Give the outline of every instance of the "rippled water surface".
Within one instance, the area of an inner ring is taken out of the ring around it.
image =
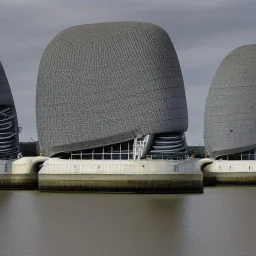
[[[46,256],[103,255],[111,256],[120,255],[169,255],[174,256],[178,255],[191,256],[256,256],[256,203],[255,199],[256,187],[213,187],[206,188],[204,194],[184,195],[147,195],[125,194],[95,194],[41,193],[37,191],[0,191],[0,256]]]

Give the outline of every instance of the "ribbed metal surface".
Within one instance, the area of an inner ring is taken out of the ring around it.
[[[153,144],[149,152],[148,151],[148,155],[152,156],[153,159],[171,158],[174,157],[176,158],[181,157],[185,157],[187,153],[187,146],[185,137],[184,133],[165,133],[163,134],[158,134],[154,135],[154,139]]]
[[[48,45],[42,57],[38,75],[36,107],[37,117],[37,129],[40,142],[47,155],[65,151],[71,151],[99,147],[133,139],[137,136],[165,132],[183,132],[187,130],[188,123],[186,99],[182,75],[177,55],[173,45],[167,33],[161,28],[152,24],[132,22],[114,22],[75,26],[67,29],[58,34]]]
[[[206,149],[212,157],[242,152],[256,148],[256,61],[256,45],[247,45],[235,49],[222,61],[213,79],[206,102],[205,113],[204,136]]]
[[[16,157],[19,151],[18,129],[18,125],[16,112],[9,84],[1,62],[0,63],[0,158],[9,158]]]

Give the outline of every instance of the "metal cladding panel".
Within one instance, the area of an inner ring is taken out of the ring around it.
[[[13,98],[7,77],[0,61],[0,157],[4,156],[8,157],[12,156],[16,156],[19,151],[19,138],[18,133],[19,133],[17,116]],[[5,106],[11,106],[11,110],[9,112]]]
[[[38,76],[36,106],[38,136],[43,149],[47,155],[65,151],[70,151],[97,147],[117,143],[135,138],[138,135],[144,135],[165,132],[185,132],[188,126],[187,105],[182,75],[177,55],[173,45],[167,33],[161,28],[153,24],[133,22],[111,22],[76,26],[66,29],[58,34],[49,44],[43,54],[40,65]]]
[[[211,157],[242,152],[256,148],[256,45],[245,45],[237,48],[230,53],[228,55],[221,63],[213,79],[206,102],[204,122],[204,132],[205,146]]]
[[[0,96],[1,102],[0,100],[0,105],[8,104],[9,105],[14,105],[13,99],[10,88],[7,77],[6,76],[5,72],[1,63],[0,61]]]

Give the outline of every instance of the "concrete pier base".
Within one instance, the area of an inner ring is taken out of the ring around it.
[[[172,193],[203,192],[203,177],[202,173],[197,167],[197,161],[190,160],[180,161],[154,160],[72,160],[50,159],[44,163],[42,168],[39,172],[39,189],[42,191],[87,191],[122,192],[129,192]]]
[[[37,189],[38,185],[38,183],[37,174],[8,174],[6,175],[0,175],[0,189]]]
[[[256,185],[256,173],[248,173],[250,172],[244,173],[216,173],[212,172],[214,173],[208,173],[204,174],[204,185],[206,186],[221,185]]]
[[[15,161],[9,160],[1,160],[0,163],[0,189],[37,189],[38,187],[38,175],[39,165],[43,163],[48,158],[44,157],[24,157]]]
[[[240,161],[234,160],[211,160],[213,162],[207,165],[203,169],[204,185],[216,185],[220,184],[224,185],[256,185],[256,161],[250,160],[244,160]]]

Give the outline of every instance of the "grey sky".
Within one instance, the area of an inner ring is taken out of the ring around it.
[[[241,45],[256,43],[256,18],[255,13],[256,1],[252,0],[117,0],[0,0],[0,58],[8,77],[13,94],[18,114],[19,124],[23,129],[19,140],[26,141],[31,137],[36,141],[37,137],[35,115],[35,98],[37,74],[41,56],[46,46],[53,37],[64,28],[75,25],[107,21],[143,21],[158,24],[168,32],[173,42],[178,54],[183,74],[186,90],[189,114],[189,128],[186,134],[189,145],[203,143],[203,122],[204,106],[208,90],[213,76],[222,59],[233,49]]]

